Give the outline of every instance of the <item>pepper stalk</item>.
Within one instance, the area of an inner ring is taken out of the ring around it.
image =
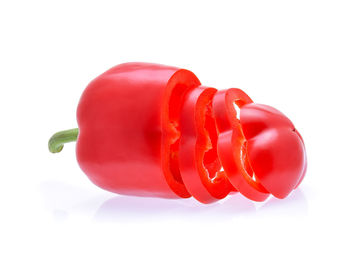
[[[78,136],[79,130],[78,128],[73,128],[75,129],[71,129],[58,132],[53,135],[52,136],[49,140],[48,145],[49,151],[52,153],[58,153],[62,150],[65,143],[73,142],[76,141]]]

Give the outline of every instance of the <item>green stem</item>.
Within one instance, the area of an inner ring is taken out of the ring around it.
[[[76,141],[78,136],[79,130],[78,128],[73,128],[75,129],[71,129],[58,132],[53,135],[50,139],[48,143],[49,151],[52,153],[58,153],[62,150],[65,143],[73,142]]]

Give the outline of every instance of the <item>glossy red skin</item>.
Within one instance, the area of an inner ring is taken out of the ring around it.
[[[85,90],[80,100],[77,111],[77,117],[79,128],[79,133],[76,150],[77,158],[79,165],[92,182],[104,189],[121,194],[163,197],[167,198],[190,197],[182,181],[178,171],[176,149],[170,152],[170,147],[175,147],[180,135],[178,124],[181,100],[186,93],[200,84],[196,76],[190,71],[156,64],[140,63],[127,63],[115,67],[102,74],[90,83]]]
[[[251,166],[258,182],[277,198],[284,198],[301,182],[306,170],[306,159],[304,143],[300,135],[296,130],[292,122],[283,114],[270,106],[257,104],[247,104],[241,108],[240,115],[240,119],[245,138],[247,141],[247,152]]]
[[[227,196],[234,189],[228,180],[224,172],[220,171],[221,165],[220,161],[217,155],[217,141],[218,131],[216,127],[214,118],[212,114],[211,107],[212,100],[217,90],[213,88],[203,86],[199,86],[187,95],[182,108],[181,121],[180,158],[180,169],[183,181],[190,194],[199,201],[203,203],[212,203]]]

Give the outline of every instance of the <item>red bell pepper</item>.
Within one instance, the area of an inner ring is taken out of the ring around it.
[[[92,182],[104,189],[121,194],[175,198],[186,198],[192,196],[201,202],[208,203],[221,199],[231,192],[236,191],[255,201],[263,201],[271,194],[279,198],[283,198],[299,185],[305,175],[306,167],[305,147],[302,138],[288,118],[278,111],[268,106],[255,104],[242,90],[234,89],[219,91],[213,88],[202,86],[196,76],[190,71],[156,64],[140,63],[126,63],[115,67],[100,75],[87,86],[80,100],[77,111],[77,117],[79,128],[60,132],[53,135],[49,142],[49,150],[54,153],[61,151],[64,143],[77,140],[76,152],[79,165]],[[235,104],[240,108],[240,118],[235,109]]]

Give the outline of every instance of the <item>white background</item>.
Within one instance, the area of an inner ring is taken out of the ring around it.
[[[321,267],[336,269],[349,269],[349,205],[350,181],[348,171],[349,166],[350,14],[349,1],[189,1],[34,1],[0,1],[0,117],[1,123],[0,146],[0,269],[262,269],[315,269]],[[75,159],[74,144],[67,145],[62,153],[53,156],[47,149],[48,138],[56,131],[76,127],[75,112],[80,95],[90,80],[114,65],[129,61],[153,62],[182,67],[193,71],[205,85],[218,88],[239,87],[246,91],[256,102],[272,105],[290,117],[305,139],[309,164],[307,175],[299,189],[284,200],[271,199],[264,203],[254,203],[237,194],[212,205],[201,205],[192,199],[184,200],[151,199],[120,196],[102,190],[93,185],[81,171]]]

